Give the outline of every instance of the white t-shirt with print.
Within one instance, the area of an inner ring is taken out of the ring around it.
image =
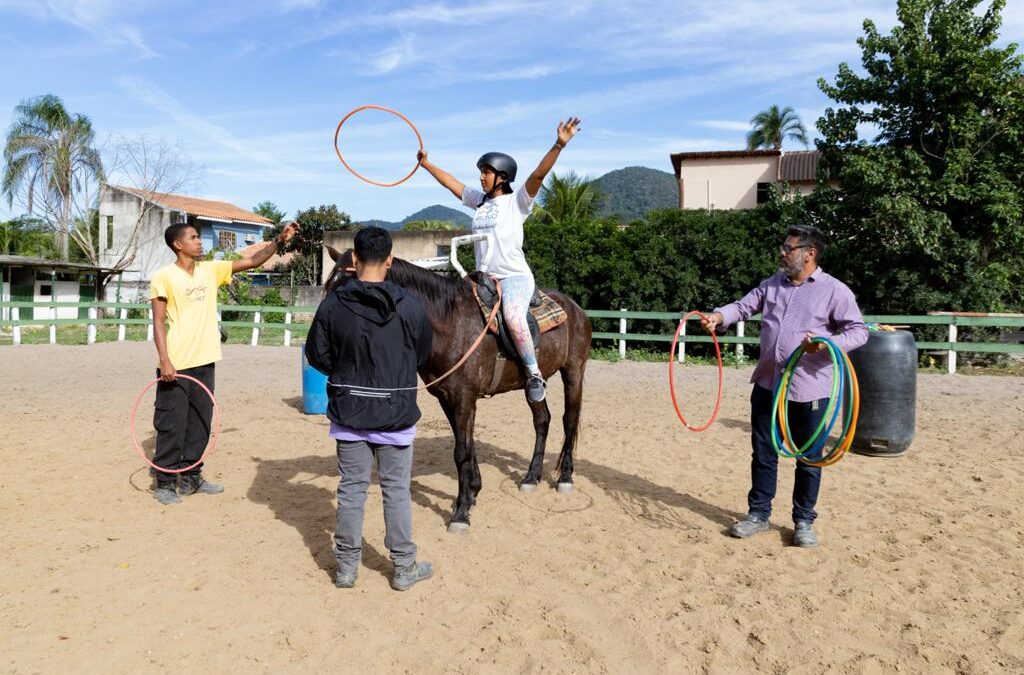
[[[526,261],[523,251],[524,230],[523,223],[530,213],[534,198],[530,197],[524,186],[519,187],[510,195],[502,195],[489,200],[478,207],[484,193],[475,187],[464,186],[462,199],[464,205],[476,209],[472,224],[472,232],[489,234],[488,241],[475,243],[476,268],[500,279],[516,275],[529,275],[532,279],[532,273]],[[488,253],[489,246],[493,249],[493,254]]]

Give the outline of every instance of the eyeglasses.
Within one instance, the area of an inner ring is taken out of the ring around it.
[[[793,251],[798,249],[811,247],[811,244],[804,244],[792,246],[786,244],[782,244],[778,246],[779,252],[783,254],[787,255]]]

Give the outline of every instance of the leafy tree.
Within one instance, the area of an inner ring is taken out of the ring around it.
[[[542,222],[571,221],[582,221],[594,219],[603,195],[592,180],[580,177],[573,172],[559,175],[554,172],[542,187],[532,217]]]
[[[831,231],[836,244],[831,258],[845,277],[855,281],[863,305],[873,312],[919,312],[938,308],[983,311],[1020,310],[1024,305],[1024,114],[1024,72],[1016,44],[996,47],[1004,0],[995,0],[981,12],[981,0],[898,0],[898,22],[889,35],[880,35],[873,22],[866,19],[861,39],[863,76],[841,63],[834,85],[819,79],[819,88],[840,105],[827,110],[817,125],[824,139],[818,144],[830,177],[839,181],[839,190],[817,190],[811,201],[810,208]],[[865,126],[878,130],[871,142],[858,135]]]
[[[5,138],[2,191],[10,206],[16,197],[26,206],[29,215],[38,209],[56,234],[57,249],[63,260],[69,256],[69,239],[75,219],[94,205],[98,183],[104,179],[104,169],[99,152],[93,147],[94,133],[89,118],[80,114],[71,115],[57,96],[46,95],[24,101],[14,108],[15,120]]]
[[[267,228],[264,232],[264,241],[272,239],[279,232],[281,228],[275,226],[280,226],[286,215],[286,213],[282,211],[271,201],[265,200],[256,205],[253,209],[253,212],[269,219],[274,223],[275,228]],[[271,232],[276,228],[277,232]]]
[[[809,143],[805,128],[793,108],[788,106],[781,109],[776,105],[772,105],[768,109],[757,114],[751,119],[752,130],[747,134],[747,147],[751,150],[766,148],[780,150],[785,139],[792,139],[800,142],[806,147]]]
[[[414,220],[406,223],[402,228],[406,231],[437,230],[454,231],[463,229],[461,226],[453,222],[444,220]]]
[[[23,216],[9,221],[0,223],[0,255],[14,255],[46,258],[50,259],[56,257],[57,252],[52,232],[43,220]]]
[[[298,212],[295,219],[299,226],[297,233],[288,244],[287,251],[296,251],[299,255],[289,266],[305,284],[318,285],[321,279],[323,236],[325,231],[346,230],[354,229],[348,213],[340,211],[335,204],[312,207]],[[283,228],[283,224],[277,229]]]

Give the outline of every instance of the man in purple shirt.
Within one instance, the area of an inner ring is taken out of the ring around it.
[[[394,564],[391,587],[402,592],[432,575],[432,563],[416,560],[417,546],[413,543],[410,488],[413,442],[420,413],[416,400],[418,366],[425,364],[431,352],[432,330],[419,300],[385,278],[392,261],[390,233],[377,226],[361,229],[355,237],[353,258],[357,277],[331,291],[318,308],[308,335],[305,352],[311,365],[329,375],[329,399],[327,415],[331,422],[330,436],[336,440],[339,474],[335,539],[336,568],[335,585],[340,588],[353,588],[361,561],[364,507],[375,459],[383,498],[386,544]]]
[[[730,534],[741,539],[768,530],[771,504],[776,492],[778,459],[771,440],[771,426],[773,393],[789,355],[799,346],[807,353],[799,360],[792,379],[788,412],[793,441],[801,446],[810,438],[825,413],[831,390],[832,362],[823,344],[810,342],[812,337],[828,337],[846,352],[867,342],[868,332],[853,294],[846,285],[820,269],[818,262],[825,249],[824,235],[818,228],[806,225],[789,226],[785,242],[779,247],[780,271],[767,279],[737,302],[715,309],[702,324],[708,330],[722,329],[760,312],[760,358],[751,378],[752,486],[748,496],[748,513],[745,519],[731,525]],[[797,461],[793,496],[794,544],[811,549],[818,544],[813,524],[817,516],[815,508],[821,481],[821,468]],[[807,459],[820,459],[820,454]]]

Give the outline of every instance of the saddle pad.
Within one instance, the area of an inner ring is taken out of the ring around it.
[[[536,306],[531,304],[530,313],[537,321],[539,332],[542,334],[564,323],[568,317],[564,309],[543,291],[538,289],[535,294],[540,298]],[[485,320],[490,314],[492,308],[486,306],[480,297],[477,285],[472,283],[473,292]],[[498,333],[498,324],[497,317],[489,323],[489,332]]]

